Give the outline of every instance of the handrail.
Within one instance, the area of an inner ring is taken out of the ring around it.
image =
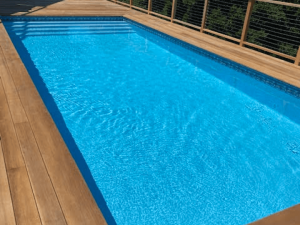
[[[300,4],[290,3],[278,1],[270,0],[255,0],[257,1],[264,2],[268,3],[281,5],[295,7],[300,8]]]
[[[146,13],[150,15],[154,15],[168,20],[172,23],[177,22],[175,23],[181,24],[185,26],[190,27],[197,29],[202,33],[208,33],[222,37],[233,41],[239,43],[240,47],[248,46],[265,51],[266,52],[294,61],[295,66],[300,66],[300,45],[296,57],[289,55],[255,44],[247,42],[247,35],[250,23],[251,15],[256,1],[257,2],[263,2],[267,3],[280,5],[300,8],[300,4],[289,3],[271,0],[248,0],[248,4],[247,9],[245,16],[241,37],[240,39],[233,37],[205,28],[207,15],[208,11],[209,2],[210,0],[205,0],[204,4],[203,13],[201,24],[201,27],[190,23],[175,19],[177,3],[177,0],[172,0],[172,5],[171,16],[166,16],[156,12],[152,12],[152,0],[148,0],[148,9],[144,9],[133,5],[133,1],[129,0],[130,3],[125,3],[118,0],[110,0],[112,1],[129,7]]]
[[[267,48],[251,43],[247,42],[244,42],[244,45],[248,45],[248,46],[256,48],[270,53],[275,54],[282,57],[289,59],[294,61],[296,58],[294,57],[280,52]]]

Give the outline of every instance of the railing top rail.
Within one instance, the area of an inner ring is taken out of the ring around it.
[[[255,1],[262,2],[263,2],[275,4],[287,6],[296,7],[300,8],[300,4],[291,3],[278,1],[270,0],[257,0]]]

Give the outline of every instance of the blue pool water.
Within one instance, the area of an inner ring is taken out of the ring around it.
[[[83,161],[88,167],[88,172],[82,171],[85,178],[89,179],[87,174],[91,174],[96,187],[106,202],[99,201],[95,190],[90,187],[100,207],[106,204],[112,218],[106,217],[111,224],[246,224],[296,204],[300,201],[300,99],[286,93],[189,50],[125,21],[8,21],[4,24],[52,116],[74,156],[77,148],[81,152]]]

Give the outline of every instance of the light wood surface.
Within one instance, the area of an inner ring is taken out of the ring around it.
[[[121,16],[126,13],[133,14],[140,13],[129,8],[104,0],[25,0],[0,0],[0,15],[4,16],[7,15],[15,15],[38,16],[101,16]]]
[[[6,208],[0,211],[1,221],[8,220],[7,224],[13,224],[14,219],[19,224],[93,224],[97,225],[106,224],[105,220],[90,192],[70,153],[37,91],[28,73],[9,38],[2,24],[0,23],[0,131],[2,148],[0,152],[5,162],[5,170],[1,167],[1,172],[6,174],[8,185],[1,187],[1,206]],[[119,16],[129,13],[135,14],[139,12],[133,10],[128,13],[129,9],[106,1],[56,1],[42,2],[45,6],[41,7],[33,5],[39,1],[27,1],[27,6],[21,5],[25,2],[12,0],[12,1],[0,1],[0,15],[24,15],[63,16],[67,15],[88,16]],[[5,184],[5,177],[1,177],[1,183]]]
[[[0,22],[0,152],[0,220],[10,224],[75,224],[99,225],[106,224],[105,220],[90,192],[80,172],[49,113],[46,108],[29,75],[5,30]],[[295,65],[219,39],[187,28],[137,11],[105,0],[67,0],[63,1],[55,0],[40,1],[30,0],[25,2],[20,0],[1,0],[0,5],[0,15],[54,16],[122,16],[140,23],[214,53],[232,60],[290,84],[300,87],[300,69]],[[271,218],[281,219],[282,224],[290,225],[300,213],[299,205]],[[257,222],[257,224],[272,224],[273,219],[266,219]]]
[[[9,185],[7,175],[3,154],[1,142],[1,135],[0,138],[0,220],[2,224],[9,225],[15,225],[15,218],[13,209],[12,202]],[[0,82],[1,84],[1,80],[0,78]]]
[[[17,57],[10,60],[6,60],[6,52],[12,48],[2,47],[2,45],[12,45],[9,39],[2,40],[0,48],[1,76],[4,88],[0,97],[2,101],[1,111],[7,118],[6,124],[0,124],[0,130],[4,132],[2,135],[2,141],[4,152],[4,156],[7,166],[9,181],[11,185],[12,198],[17,222],[23,224],[106,224],[104,219],[63,140],[29,76],[20,58]],[[12,145],[9,149],[4,147],[9,144]],[[3,25],[1,23],[2,28],[0,32],[4,33]],[[9,167],[13,167],[11,172]],[[10,114],[13,119],[9,118]],[[14,167],[18,168],[13,170]]]
[[[270,0],[256,0],[256,1],[269,3],[274,4],[282,5],[287,6],[300,8],[300,4],[297,4],[280,1]]]
[[[0,125],[1,137],[2,149],[7,173],[8,181],[10,185],[10,189],[14,211],[15,216],[17,224],[30,224],[37,225],[41,223],[35,200],[32,190],[31,185],[25,164],[21,151],[17,137],[15,131],[7,101],[2,82],[3,67],[1,67],[0,98]]]
[[[300,204],[297,205],[292,207],[286,210],[284,210],[273,215],[260,220],[250,224],[251,225],[299,225],[300,223]]]

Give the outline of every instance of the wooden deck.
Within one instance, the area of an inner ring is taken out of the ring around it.
[[[96,225],[107,224],[103,216],[91,194],[57,128],[39,95],[28,73],[7,34],[2,24],[0,24],[0,170],[0,224],[79,224]],[[67,0],[63,1],[55,0],[40,1],[36,0],[25,1],[17,0],[1,0],[0,7],[0,15],[55,16],[123,16],[153,28],[237,62],[296,86],[300,88],[300,68],[294,65],[248,49],[227,42],[171,23],[104,0]],[[277,224],[300,224],[300,205],[257,222],[256,225]]]

